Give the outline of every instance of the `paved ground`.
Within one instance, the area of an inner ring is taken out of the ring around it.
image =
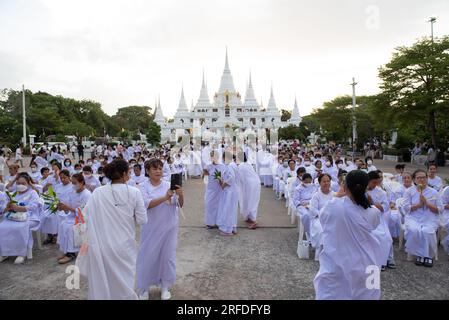
[[[207,230],[202,226],[203,204],[203,181],[190,179],[185,185],[186,200],[185,211],[186,219],[181,221],[179,236],[177,259],[177,281],[172,290],[173,299],[314,299],[313,279],[319,267],[318,263],[312,260],[299,260],[296,253],[298,237],[297,228],[291,225],[283,202],[274,200],[273,190],[262,188],[259,223],[261,228],[254,230],[239,228],[237,236],[229,238],[220,236],[216,230]],[[35,251],[34,259],[21,266],[14,265],[11,259],[0,264],[0,299],[86,299],[86,286],[83,282],[80,289],[69,290],[65,288],[67,266],[61,266],[56,263],[56,257],[60,254],[55,246],[51,245]],[[381,274],[382,298],[390,300],[405,299],[449,299],[449,262],[447,256],[440,247],[440,259],[433,268],[416,267],[412,262],[407,262],[404,251],[399,252],[395,243],[397,268]],[[379,168],[391,167],[391,163],[376,161]],[[159,291],[152,289],[150,299],[159,299]],[[238,225],[245,226],[241,220]]]

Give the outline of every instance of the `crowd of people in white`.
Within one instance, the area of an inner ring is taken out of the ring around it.
[[[277,200],[284,200],[293,222],[298,221],[299,238],[298,253],[313,247],[321,267],[314,281],[317,299],[379,299],[381,290],[367,290],[365,284],[367,266],[374,265],[384,270],[397,268],[393,248],[393,237],[405,242],[405,251],[415,258],[415,265],[432,267],[437,256],[439,239],[443,229],[449,232],[449,189],[437,175],[437,166],[430,163],[428,171],[407,172],[404,165],[396,165],[396,173],[384,173],[377,169],[371,156],[364,159],[344,156],[339,148],[306,147],[297,141],[283,141],[275,145],[260,144],[253,146],[245,144],[239,149],[221,142],[217,144],[203,143],[201,147],[192,145],[179,149],[164,147],[148,150],[142,145],[97,146],[88,159],[62,154],[55,148],[36,150],[28,172],[19,172],[23,155],[16,155],[16,163],[9,163],[0,153],[0,163],[8,168],[7,176],[0,170],[0,262],[14,256],[18,265],[33,257],[33,232],[46,235],[44,245],[57,244],[63,254],[56,261],[62,265],[85,256],[85,271],[89,284],[89,299],[148,299],[149,286],[160,285],[162,300],[171,298],[169,289],[176,280],[176,250],[178,234],[178,215],[184,203],[183,188],[171,184],[172,174],[205,180],[204,223],[208,229],[218,228],[222,236],[237,236],[238,212],[242,215],[249,229],[256,229],[261,187],[272,188]],[[75,226],[83,223],[88,227],[83,244],[77,239]],[[142,225],[139,245],[135,242],[137,224]],[[449,254],[449,235],[440,242]],[[54,208],[45,200],[54,193]]]

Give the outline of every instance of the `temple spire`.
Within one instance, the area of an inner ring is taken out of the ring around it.
[[[234,92],[235,92],[235,90],[233,80],[229,66],[228,58],[228,54],[227,47],[226,48],[225,65],[220,85],[219,93],[224,93],[225,91]]]
[[[189,111],[188,110],[187,105],[185,100],[183,86],[182,87],[181,95],[178,108],[177,112]]]
[[[278,111],[274,97],[273,90],[273,86],[271,83],[271,89],[270,98],[268,104],[267,110],[274,111]]]
[[[251,71],[249,74],[249,82],[247,85],[247,87],[245,97],[244,106],[247,107],[259,109],[259,105],[255,97],[254,90],[252,85],[251,76]]]

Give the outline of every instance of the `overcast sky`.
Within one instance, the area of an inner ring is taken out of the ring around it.
[[[301,115],[306,115],[323,103],[339,95],[351,94],[351,78],[356,77],[358,94],[373,94],[378,92],[378,67],[389,60],[395,47],[412,44],[417,38],[430,35],[430,24],[425,20],[434,15],[438,17],[435,29],[435,36],[449,35],[449,0],[337,0],[317,0],[313,1],[291,0],[194,0],[187,1],[109,0],[0,0],[0,88],[19,89],[22,84],[34,91],[44,91],[78,99],[91,99],[101,103],[106,113],[114,114],[118,108],[130,105],[154,105],[155,98],[160,94],[164,115],[172,117],[178,105],[182,84],[189,105],[198,99],[203,67],[206,75],[210,98],[218,89],[224,65],[225,48],[228,47],[230,66],[236,89],[244,96],[250,68],[256,97],[267,105],[272,82],[278,108],[292,109],[296,93]]]

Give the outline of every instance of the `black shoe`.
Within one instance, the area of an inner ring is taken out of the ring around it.
[[[386,271],[386,266],[384,265],[381,266],[381,271],[384,272],[382,271]]]
[[[424,264],[424,259],[421,257],[417,257],[416,262],[415,260],[415,265],[419,266],[423,266]]]
[[[429,258],[424,258],[423,266],[424,265],[426,267],[433,267],[433,259]]]
[[[389,260],[387,263],[387,268],[392,269],[396,269],[396,264],[392,261],[390,262]]]

